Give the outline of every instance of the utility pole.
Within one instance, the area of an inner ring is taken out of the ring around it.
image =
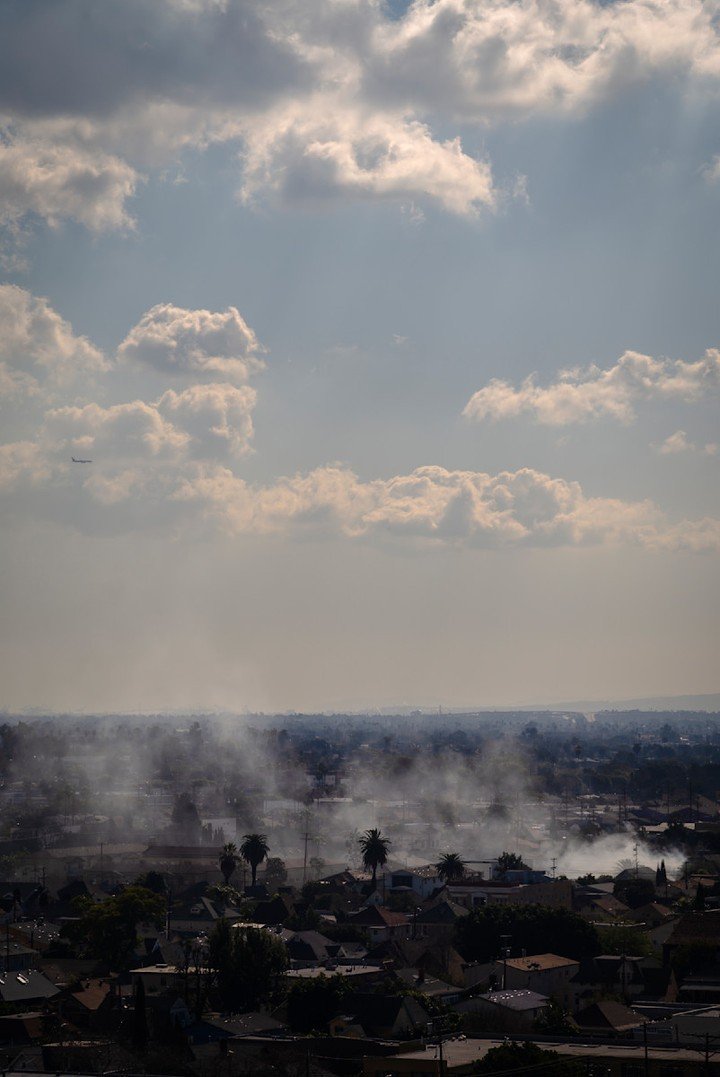
[[[648,1049],[647,1030],[647,1026],[644,1022],[643,1027],[644,1060],[644,1071],[645,1077],[648,1077],[649,1073],[649,1062]]]
[[[302,881],[303,885],[306,883],[307,868],[308,840],[309,836],[309,825],[308,821],[309,817],[309,813],[306,812],[304,838],[304,849],[303,868]]]
[[[507,975],[507,960],[510,954],[511,944],[511,935],[504,935],[500,937],[503,960],[503,983],[502,985],[504,991],[507,987],[506,979]]]

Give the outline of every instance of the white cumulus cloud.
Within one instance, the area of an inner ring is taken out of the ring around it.
[[[529,468],[494,475],[429,466],[389,479],[361,480],[347,468],[329,467],[283,479],[264,487],[252,487],[228,469],[216,467],[206,468],[183,478],[172,498],[199,504],[207,516],[231,532],[282,533],[297,530],[361,539],[494,548],[528,546],[571,546],[601,544],[630,544],[660,550],[720,551],[720,520],[711,518],[673,523],[650,501],[635,502],[585,495],[579,483],[557,479]]]
[[[117,156],[72,145],[31,138],[19,138],[0,132],[0,225],[12,227],[29,215],[40,217],[53,227],[63,220],[73,220],[96,232],[129,228],[134,223],[125,205],[135,192],[139,176],[132,166]]]
[[[244,180],[240,195],[247,201],[269,193],[287,202],[312,202],[342,197],[410,202],[418,198],[429,199],[455,215],[474,215],[482,208],[493,208],[497,198],[489,162],[473,158],[464,152],[459,138],[436,141],[425,122],[386,113],[364,114],[336,100],[318,100],[313,109],[302,103],[281,110],[275,115],[264,116],[246,133]]]
[[[235,382],[243,382],[265,366],[261,356],[263,349],[256,336],[235,307],[219,312],[200,309],[191,310],[168,304],[158,304],[147,311],[121,344],[118,353],[119,359],[148,365],[167,375],[207,376],[214,380],[219,377]]]
[[[107,369],[108,365],[100,350],[87,339],[74,333],[72,326],[57,313],[44,298],[34,296],[26,290],[14,285],[0,285],[0,395],[6,399],[37,394],[43,387],[52,390],[69,385],[78,379],[98,374]]]
[[[233,456],[240,456],[248,452],[253,435],[252,415],[256,401],[256,391],[248,386],[235,386],[228,384],[193,385],[180,393],[169,390],[158,400],[157,409],[180,425],[193,438],[193,454],[216,457],[227,451]]]
[[[718,447],[717,443],[711,442],[702,445],[692,442],[688,437],[685,431],[679,430],[670,435],[657,447],[657,451],[662,455],[672,455],[688,453],[701,453],[708,456],[712,456],[716,455],[718,451]]]
[[[699,401],[707,392],[716,392],[720,386],[720,351],[708,348],[703,358],[695,362],[654,358],[632,351],[626,351],[614,366],[604,369],[594,365],[561,371],[556,381],[544,387],[537,384],[536,375],[530,375],[516,388],[505,380],[495,379],[473,394],[463,411],[463,416],[474,421],[507,419],[526,414],[543,424],[561,426],[606,417],[625,422],[634,419],[636,404],[649,399],[676,399],[688,402]]]

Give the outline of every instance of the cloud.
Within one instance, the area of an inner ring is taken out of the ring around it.
[[[253,330],[249,327],[235,307],[228,307],[227,311],[190,310],[167,304],[159,304],[149,310],[127,336],[118,350],[120,360],[146,364],[167,375],[184,375],[218,377],[241,383],[265,366],[260,354],[264,351]]]
[[[497,199],[489,162],[472,158],[463,151],[459,138],[437,142],[424,122],[386,113],[364,115],[338,101],[318,101],[313,109],[305,103],[284,109],[275,116],[266,116],[247,132],[241,197],[246,202],[269,194],[283,202],[304,203],[343,198],[390,200],[406,203],[418,198],[430,199],[447,211],[461,215],[474,215],[482,208],[493,208]]]
[[[237,387],[227,384],[193,385],[179,393],[169,390],[158,400],[157,409],[179,423],[193,437],[193,451],[195,455],[205,455],[215,458],[227,452],[233,456],[241,456],[249,451],[253,435],[252,415],[256,401],[256,391],[248,386]]]
[[[535,546],[579,546],[601,544],[630,544],[658,550],[720,551],[720,520],[708,519],[671,523],[651,501],[635,502],[586,496],[578,483],[557,479],[529,468],[493,475],[428,466],[387,480],[377,479],[364,482],[347,468],[329,467],[283,479],[264,487],[252,487],[225,468],[207,468],[181,481],[172,499],[199,504],[205,514],[231,533],[283,533],[300,531],[355,539],[492,548]]]
[[[165,419],[155,405],[138,400],[132,402],[104,407],[94,403],[79,407],[62,407],[48,411],[45,416],[43,437],[53,442],[66,444],[73,453],[101,455],[116,462],[137,459],[159,458],[176,459],[188,445],[189,435]]]
[[[52,391],[107,370],[108,365],[100,350],[84,337],[75,334],[71,325],[51,307],[46,299],[34,296],[26,290],[14,285],[0,285],[0,395],[5,399],[37,395],[41,389]]]
[[[133,221],[126,208],[126,203],[134,194],[139,178],[133,167],[119,157],[78,147],[13,136],[0,130],[0,226],[9,227],[15,226],[29,215],[40,217],[53,227],[63,220],[74,220],[96,233],[133,227]]]
[[[692,362],[657,359],[627,350],[613,367],[606,369],[592,366],[561,371],[557,381],[545,387],[539,386],[532,374],[516,388],[506,381],[495,378],[474,394],[463,410],[463,416],[474,421],[509,419],[528,414],[541,424],[560,426],[606,417],[628,423],[635,417],[635,404],[648,399],[677,399],[692,403],[698,401],[708,392],[716,392],[720,386],[720,350],[708,349],[702,359]]]
[[[703,174],[708,183],[717,183],[720,179],[720,154],[716,154],[708,166],[707,164],[703,170]]]
[[[480,122],[495,118],[543,112],[571,112],[583,109],[653,75],[716,80],[720,71],[720,49],[714,7],[695,0],[670,0],[661,4],[648,0],[633,0],[620,4],[600,4],[587,1],[555,3],[550,0],[494,0],[481,4],[471,0],[417,0],[404,18],[378,24],[363,72],[365,93],[384,100],[411,101],[416,108]]]
[[[51,474],[51,468],[45,461],[40,447],[37,443],[29,441],[22,441],[8,444],[0,445],[0,493],[6,493],[21,485],[36,485],[49,478]]]
[[[658,446],[657,451],[662,455],[669,455],[701,452],[706,455],[713,456],[717,454],[719,446],[715,443],[707,443],[703,446],[697,445],[689,440],[685,431],[679,430],[670,435]]]
[[[0,24],[0,118],[7,132],[0,149],[1,219],[14,224],[33,214],[52,223],[71,218],[97,232],[129,226],[128,203],[142,170],[177,165],[178,154],[220,142],[241,145],[238,185],[243,200],[279,199],[315,205],[341,198],[398,202],[413,220],[421,220],[426,202],[456,214],[472,215],[497,203],[489,162],[462,150],[458,127],[472,125],[478,128],[539,114],[573,115],[652,77],[681,86],[691,83],[697,94],[715,92],[720,74],[720,41],[714,5],[697,0],[627,0],[623,3],[597,3],[590,0],[414,0],[401,18],[390,18],[381,0],[267,0],[262,5],[250,0],[106,0],[100,17],[88,18],[84,5],[27,0],[6,6]]]

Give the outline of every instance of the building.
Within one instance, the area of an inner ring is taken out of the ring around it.
[[[552,998],[566,1009],[571,1010],[575,1008],[575,991],[573,979],[580,970],[580,962],[550,953],[546,953],[519,958],[509,958],[506,962],[500,961],[496,962],[494,970],[498,982],[508,989],[524,989]]]

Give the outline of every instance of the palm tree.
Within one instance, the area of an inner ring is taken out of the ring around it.
[[[465,873],[465,863],[458,853],[444,853],[440,860],[435,864],[435,868],[439,875],[447,881],[461,879]]]
[[[219,855],[219,866],[225,880],[226,885],[229,884],[230,878],[236,869],[239,857],[237,848],[234,843],[230,842],[224,845]]]
[[[252,876],[252,886],[256,885],[257,868],[269,852],[269,848],[266,836],[261,834],[254,833],[244,835],[242,843],[240,847],[240,854],[245,861],[250,865]]]
[[[384,838],[376,827],[366,831],[358,840],[362,854],[364,868],[372,868],[372,886],[375,890],[378,866],[384,866],[388,858],[388,848],[391,843],[389,839]]]

